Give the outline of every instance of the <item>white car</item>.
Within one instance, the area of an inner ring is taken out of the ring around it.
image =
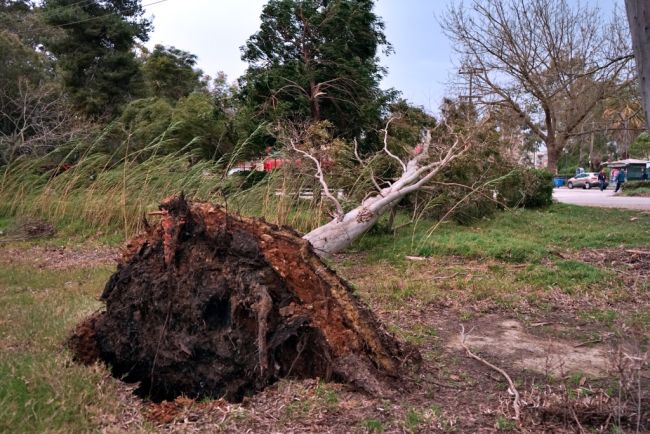
[[[581,187],[586,189],[590,189],[592,187],[599,187],[598,174],[594,172],[584,172],[573,177],[568,180],[567,185],[568,189],[572,189],[575,187]],[[608,184],[606,180],[605,187],[606,189]]]

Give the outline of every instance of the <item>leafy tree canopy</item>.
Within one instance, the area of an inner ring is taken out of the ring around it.
[[[634,158],[645,159],[650,159],[650,135],[646,132],[642,132],[631,145],[629,149],[629,153],[630,157]]]
[[[140,150],[150,147],[151,151],[140,153],[144,159],[153,153],[164,154],[180,151],[190,152],[196,157],[206,159],[218,159],[233,149],[237,140],[230,117],[214,104],[214,98],[209,92],[194,92],[180,99],[174,107],[167,99],[155,97],[135,100],[125,106],[116,123],[119,127],[111,139],[113,143],[128,143],[129,150]]]
[[[379,90],[379,83],[385,71],[378,63],[377,53],[382,49],[386,52],[392,50],[384,34],[384,24],[373,11],[373,0],[271,0],[263,9],[260,30],[249,38],[242,50],[242,60],[249,62],[249,68],[240,81],[241,95],[247,106],[257,108],[257,115],[266,120],[288,119],[298,122],[328,120],[335,128],[336,134],[348,137],[358,137],[364,129],[371,125],[376,127],[385,105],[393,94]]]
[[[193,91],[202,87],[201,78],[203,74],[200,69],[195,68],[196,64],[197,56],[188,52],[172,47],[166,47],[162,45],[156,45],[152,53],[146,56],[143,67],[143,72],[149,88],[154,96],[168,99],[174,101],[179,99],[188,95]]]
[[[127,101],[142,88],[141,84],[139,64],[132,50],[137,41],[147,41],[151,24],[148,20],[142,19],[143,9],[139,0],[92,0],[81,2],[74,0],[44,0],[42,8],[42,13],[46,22],[63,30],[63,35],[50,37],[45,40],[47,49],[56,57],[58,69],[64,85],[79,109],[93,116],[99,116],[113,113],[122,104]]]

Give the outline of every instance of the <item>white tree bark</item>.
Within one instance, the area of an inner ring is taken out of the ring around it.
[[[431,146],[431,135],[427,132],[426,137],[420,145],[422,150],[405,163],[387,150],[385,134],[385,145],[384,150],[390,157],[398,160],[402,168],[402,175],[391,184],[363,200],[359,206],[344,214],[336,215],[332,221],[309,232],[303,238],[309,241],[319,255],[325,256],[342,251],[373,226],[384,213],[392,208],[406,195],[419,189],[451,162],[467,151],[470,142],[469,138],[457,137],[453,144],[439,158],[432,162],[429,153]],[[318,177],[323,184],[323,176]]]

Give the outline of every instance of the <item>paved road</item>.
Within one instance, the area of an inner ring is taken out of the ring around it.
[[[571,190],[565,187],[555,188],[553,192],[553,198],[559,202],[564,203],[585,206],[615,208],[619,208],[650,211],[650,197],[625,197],[614,193],[611,187],[607,190],[601,192],[598,188],[594,188],[587,190],[576,188]]]

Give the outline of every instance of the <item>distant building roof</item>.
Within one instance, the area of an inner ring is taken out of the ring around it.
[[[630,165],[645,165],[649,162],[647,160],[633,159],[626,159],[624,160],[619,160],[611,162],[603,163],[605,165],[609,167],[617,168],[624,167]]]

